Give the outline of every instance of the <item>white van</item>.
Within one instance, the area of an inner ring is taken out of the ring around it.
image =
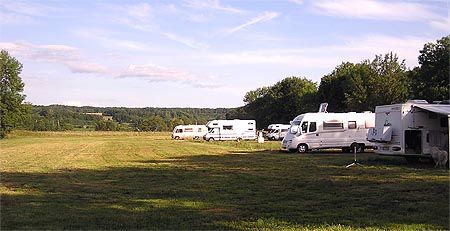
[[[203,136],[203,140],[212,141],[219,140],[217,141],[230,140],[234,140],[238,141],[243,140],[257,140],[256,129],[256,120],[241,120],[235,119],[237,120],[215,120],[209,121],[206,125],[209,129],[207,134]]]
[[[288,131],[290,126],[289,124],[270,124],[268,127],[269,132],[268,132],[267,136],[268,140],[281,140],[284,138]]]
[[[375,110],[375,127],[369,130],[368,135],[368,140],[374,143],[374,152],[383,155],[403,156],[409,161],[414,161],[422,157],[431,157],[432,147],[436,147],[441,150],[449,151],[449,132],[450,110],[450,105],[442,104],[430,104],[424,100],[410,100],[405,103],[388,105],[377,106]]]
[[[199,138],[204,136],[207,132],[207,127],[204,125],[178,125],[173,129],[172,136],[173,139],[183,139],[188,138],[199,139]]]
[[[367,133],[369,128],[374,127],[375,119],[375,114],[370,112],[358,113],[354,112],[344,113],[334,113],[321,112],[317,113],[308,113],[299,115],[292,121],[288,133],[284,138],[282,142],[282,150],[296,151],[303,153],[313,149],[340,148],[345,152],[351,152],[355,147],[358,152],[363,152],[365,148],[371,147],[371,143],[367,141]]]

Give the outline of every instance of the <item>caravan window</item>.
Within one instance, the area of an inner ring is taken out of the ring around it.
[[[317,130],[316,123],[317,122],[311,122],[310,121],[309,132],[315,132]]]
[[[343,129],[343,122],[336,121],[332,121],[326,122],[324,120],[323,124],[323,128],[324,130],[337,129]]]
[[[348,121],[348,129],[356,129],[357,128],[356,121]]]
[[[366,120],[365,123],[365,128],[371,128],[375,127],[374,121],[370,120]]]
[[[224,125],[223,128],[223,130],[233,130],[233,125]]]

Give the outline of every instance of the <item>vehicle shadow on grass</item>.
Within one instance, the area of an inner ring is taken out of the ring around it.
[[[351,155],[333,156],[306,154],[296,155],[262,151],[253,153],[184,156],[163,160],[139,160],[127,167],[113,167],[101,170],[65,169],[50,173],[1,172],[2,195],[1,200],[2,230],[42,229],[121,230],[139,229],[144,230],[206,230],[313,229],[317,228],[330,229],[340,227],[370,229],[449,229],[449,192],[448,173],[443,170],[407,168],[394,165],[375,165],[348,169],[343,166],[351,159]],[[369,161],[372,156],[361,156]]]

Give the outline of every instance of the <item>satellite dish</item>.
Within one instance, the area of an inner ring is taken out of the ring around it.
[[[322,113],[327,113],[327,109],[328,103],[321,103],[319,107],[319,111],[317,112]]]

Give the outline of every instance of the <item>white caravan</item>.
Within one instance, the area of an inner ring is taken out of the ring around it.
[[[205,125],[178,125],[173,129],[172,136],[173,139],[182,139],[189,138],[198,139],[206,134],[208,129]]]
[[[367,133],[369,128],[374,126],[375,118],[375,114],[370,112],[358,113],[354,112],[344,113],[327,113],[326,108],[321,108],[318,113],[308,113],[302,114],[294,118],[289,129],[288,133],[284,138],[282,142],[282,150],[296,151],[303,153],[313,149],[340,148],[345,152],[351,152],[355,147],[358,152],[363,152],[365,148],[371,147],[371,143],[367,141]]]
[[[268,127],[269,133],[268,131],[267,138],[270,140],[282,140],[285,136],[287,133],[290,126],[289,124],[270,124]]]
[[[215,120],[209,121],[206,125],[209,129],[207,134],[203,136],[204,140],[210,141],[221,140],[219,141],[228,140],[234,140],[238,141],[243,140],[257,140],[256,129],[256,120],[235,120]]]
[[[401,104],[385,105],[377,106],[375,112],[376,116],[375,127],[369,130],[368,136],[368,140],[374,143],[374,152],[384,155],[404,156],[408,161],[415,161],[422,157],[430,157],[432,147],[437,147],[442,150],[449,151],[449,132],[450,110],[450,105],[440,104],[430,104],[424,100],[411,100]]]

